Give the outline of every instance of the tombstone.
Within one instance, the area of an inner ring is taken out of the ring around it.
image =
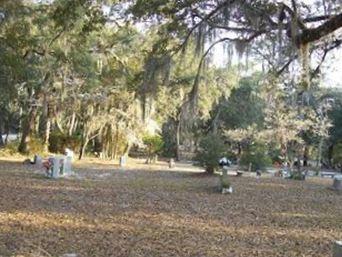
[[[55,156],[57,157],[52,157],[48,158],[48,162],[52,165],[49,168],[48,172],[47,170],[47,175],[52,178],[58,178],[68,176],[70,176],[72,171],[72,157],[68,156]]]
[[[230,188],[222,188],[222,194],[231,194],[233,191],[232,187],[228,187]]]
[[[342,241],[337,241],[334,243],[333,250],[333,257],[342,257]]]
[[[153,157],[153,161],[152,159],[153,164],[156,164],[158,161],[158,156],[156,153]]]
[[[222,174],[220,178],[221,188],[222,195],[223,194],[230,194],[234,191],[233,190],[230,184],[228,177],[228,166],[223,166],[222,170]]]
[[[333,186],[334,190],[341,191],[342,191],[342,175],[337,175],[339,176],[335,176],[333,182]]]
[[[173,158],[170,158],[169,163],[169,168],[174,168],[175,166],[175,162]]]
[[[41,156],[37,155],[35,155],[34,158],[34,164],[37,169],[38,169],[42,168],[43,164],[43,160]]]
[[[119,164],[121,168],[122,167],[126,166],[126,161],[127,163],[126,156],[121,156],[119,160]]]
[[[68,156],[64,159],[63,172],[63,176],[70,176],[72,171],[72,157]]]
[[[60,175],[60,159],[57,157],[52,157],[48,159],[52,163],[51,170],[52,170],[51,175],[52,178],[58,178]]]
[[[23,165],[27,165],[32,164],[31,159],[26,159],[23,161]]]
[[[71,149],[67,148],[65,150],[65,154],[67,157],[71,157],[71,161],[72,161],[74,156],[74,153]]]
[[[237,177],[241,177],[243,175],[243,171],[241,171],[237,170],[236,173],[236,174]]]
[[[259,181],[261,176],[261,172],[258,168],[256,171],[256,177],[257,181]]]
[[[249,163],[248,170],[248,172],[251,172],[252,170],[252,163]]]
[[[230,184],[228,177],[228,168],[230,164],[229,160],[226,158],[224,157],[219,160],[219,164],[222,168],[222,174],[220,178],[220,185],[222,194],[230,194],[234,191],[233,190]]]
[[[59,257],[75,257],[79,256],[75,253],[66,253],[68,254],[64,254]]]

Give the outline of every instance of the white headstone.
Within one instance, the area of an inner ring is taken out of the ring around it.
[[[222,194],[228,194],[226,193],[231,194],[233,192],[233,188],[231,186],[228,188],[222,188]]]
[[[173,158],[172,157],[169,161],[169,168],[174,168],[175,166],[175,162]]]
[[[120,159],[120,164],[119,162],[120,166],[121,167],[127,166],[126,165],[126,160],[127,162],[126,157],[127,156],[121,156]]]
[[[67,148],[65,150],[65,154],[67,157],[71,157],[71,160],[73,160],[74,153],[71,149]]]

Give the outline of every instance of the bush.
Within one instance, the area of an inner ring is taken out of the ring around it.
[[[49,143],[49,151],[53,153],[64,153],[66,148],[68,148],[74,151],[76,151],[80,148],[81,142],[81,140],[79,136],[74,136],[76,135],[71,136],[63,134],[59,132],[55,132],[50,134]]]
[[[45,153],[44,148],[44,144],[42,139],[34,137],[31,137],[30,141],[28,142],[28,146],[29,154],[35,154],[44,155]]]
[[[46,154],[44,150],[44,145],[42,140],[36,137],[32,136],[29,141],[27,146],[28,152],[28,153],[24,155],[30,155],[37,154],[43,156]],[[13,141],[12,141],[8,143],[5,147],[0,150],[0,155],[5,156],[12,156],[16,155],[20,156],[20,153],[18,152],[18,148],[20,144],[20,139],[17,140]]]
[[[240,165],[242,166],[249,167],[249,164],[252,164],[252,168],[251,166],[252,171],[261,170],[265,171],[267,166],[269,166],[272,164],[272,160],[267,154],[267,149],[264,145],[260,144],[253,144],[245,151],[243,153],[240,160]]]
[[[19,140],[14,140],[16,141],[12,141],[7,144],[2,148],[0,150],[0,155],[3,156],[12,156],[18,154],[18,152]]]
[[[219,166],[219,159],[226,155],[226,148],[223,140],[220,136],[212,134],[209,134],[201,140],[199,146],[199,150],[196,154],[195,159],[199,164],[200,165],[205,168],[208,173],[213,173]]]
[[[156,155],[160,153],[162,149],[164,144],[161,136],[157,135],[147,135],[143,137],[143,143],[146,145],[147,149],[146,148],[147,158],[148,158],[146,162],[147,163],[154,161],[156,161]]]

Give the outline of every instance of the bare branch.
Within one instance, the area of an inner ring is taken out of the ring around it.
[[[342,40],[336,40],[333,44],[332,46],[328,47],[325,48],[324,51],[323,55],[320,62],[312,73],[311,75],[311,79],[315,78],[319,73],[320,72],[320,68],[323,63],[324,62],[326,57],[329,52],[330,51],[338,47],[342,44]]]
[[[281,68],[277,71],[276,71],[275,75],[276,73],[276,77],[279,77],[289,66],[296,58],[297,60],[298,55],[296,55],[294,56],[288,60],[288,62]]]

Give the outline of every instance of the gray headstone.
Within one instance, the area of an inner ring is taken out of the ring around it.
[[[68,156],[64,159],[64,169],[63,171],[65,176],[70,176],[72,171],[72,157]]]
[[[342,241],[337,241],[334,243],[333,250],[333,257],[342,257]]]
[[[335,190],[342,191],[342,176],[335,176],[333,182],[333,187]]]
[[[34,160],[35,167],[38,169],[41,169],[42,168],[42,164],[43,160],[41,156],[37,155],[35,155]]]
[[[52,177],[54,178],[58,178],[60,173],[60,167],[59,162],[60,162],[58,157],[53,157],[52,159],[51,157],[52,163]]]

